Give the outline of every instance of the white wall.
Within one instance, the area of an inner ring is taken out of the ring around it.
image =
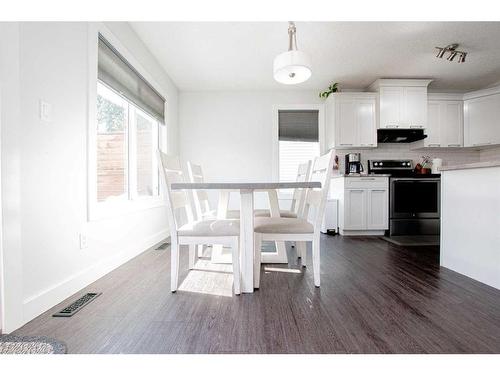
[[[206,181],[246,181],[257,180],[272,181],[272,172],[273,148],[272,144],[273,106],[284,104],[315,104],[322,103],[315,91],[294,90],[296,91],[242,91],[226,92],[213,91],[197,92],[181,92],[179,102],[179,138],[180,156],[183,161],[191,161],[202,165]],[[256,207],[267,207],[267,201],[263,194],[256,197]],[[232,198],[231,206],[236,209],[238,202]]]
[[[4,332],[8,332],[23,323],[22,315],[22,264],[20,204],[20,161],[19,136],[19,28],[17,23],[0,23],[0,133],[1,143],[0,147],[1,155],[1,191],[2,205],[0,254],[1,258],[0,264],[3,268],[0,283],[3,288],[0,292],[1,301],[0,302],[2,322],[0,326]]]
[[[20,110],[19,121],[12,119],[2,124],[2,147],[5,142],[5,132],[19,131],[11,137],[17,144],[20,163],[17,170],[12,173],[2,169],[2,180],[18,173],[20,186],[20,196],[15,205],[20,214],[20,239],[18,244],[22,250],[22,322],[26,322],[167,236],[167,223],[164,209],[160,207],[105,220],[87,222],[87,128],[89,123],[87,101],[88,85],[88,34],[90,29],[87,23],[52,23],[21,23],[16,25],[19,35],[19,77],[18,81]],[[168,135],[169,152],[177,153],[177,88],[126,23],[114,23],[106,25],[160,86],[168,102]],[[53,117],[50,123],[40,122],[38,115],[40,98],[52,105]],[[79,232],[88,234],[88,249],[79,250]],[[16,251],[16,247],[4,246],[4,259]],[[6,325],[6,331],[14,329],[20,324],[16,321]],[[14,232],[4,221],[4,236]],[[10,206],[12,197],[4,196],[4,206]]]

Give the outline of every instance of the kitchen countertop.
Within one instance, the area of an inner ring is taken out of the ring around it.
[[[459,170],[468,169],[484,168],[491,167],[500,167],[500,160],[496,160],[492,161],[478,162],[475,163],[465,164],[446,166],[441,167],[440,170],[441,171]]]
[[[368,177],[388,177],[392,176],[389,174],[348,174],[350,175],[342,174],[336,174],[331,176],[333,177],[331,178],[344,178],[342,177],[351,178],[356,178],[363,177],[361,178]]]

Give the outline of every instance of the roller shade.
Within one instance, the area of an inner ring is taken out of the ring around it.
[[[122,55],[118,53],[114,47],[99,33],[98,50],[98,79],[125,97],[139,107],[163,123],[165,118],[164,112],[165,104],[165,100],[128,62]]]
[[[319,110],[279,110],[279,141],[319,142],[318,118]]]

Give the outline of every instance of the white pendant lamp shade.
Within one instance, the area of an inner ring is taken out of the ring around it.
[[[292,50],[279,54],[274,60],[273,68],[274,74],[274,79],[283,84],[298,84],[307,81],[312,75],[310,59],[304,52],[296,50]]]
[[[274,59],[273,69],[274,79],[283,84],[298,84],[306,81],[312,76],[311,62],[307,54],[297,49],[296,34],[296,28],[294,22],[289,22],[288,34],[289,36],[289,50],[280,54]]]

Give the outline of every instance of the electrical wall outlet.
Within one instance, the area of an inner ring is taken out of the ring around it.
[[[80,233],[79,238],[80,245],[80,249],[86,249],[88,246],[87,239],[87,235],[83,233]]]

